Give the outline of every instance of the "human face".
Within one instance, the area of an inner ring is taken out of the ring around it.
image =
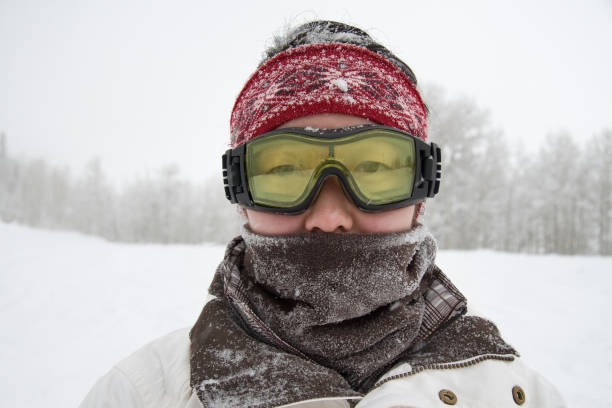
[[[345,194],[337,178],[333,176],[326,179],[323,184],[317,198],[305,212],[297,215],[282,215],[246,209],[246,214],[250,228],[254,232],[266,235],[291,234],[296,233],[309,232],[350,233],[389,233],[410,230],[414,224],[415,206],[410,206],[378,213],[367,213],[360,210]],[[308,127],[324,129],[340,128],[372,123],[369,119],[340,114],[318,114],[295,119],[283,124],[279,128],[299,127],[303,128]]]

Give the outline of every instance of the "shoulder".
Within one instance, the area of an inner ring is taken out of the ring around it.
[[[105,407],[115,406],[140,408],[159,407],[201,407],[198,398],[192,393],[189,382],[190,375],[189,352],[190,348],[189,329],[185,328],[170,333],[146,345],[128,357],[121,361],[96,383],[81,405],[82,408]]]
[[[523,406],[521,407],[560,408],[566,406],[556,388],[543,377],[529,367],[519,358],[515,357],[513,361],[506,361],[495,359],[489,359],[473,364],[468,361],[461,361],[435,369],[426,369],[418,373],[413,373],[409,364],[401,364],[382,377],[377,387],[370,391],[360,403],[358,408],[370,408],[396,406],[407,407],[419,407],[446,406],[442,399],[456,399],[455,406],[460,407],[482,408],[494,406],[499,408]]]

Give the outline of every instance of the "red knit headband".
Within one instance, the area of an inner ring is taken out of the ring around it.
[[[345,44],[332,43],[299,46],[278,54],[259,67],[246,84],[235,102],[230,121],[231,135],[231,146],[235,147],[271,130],[292,119],[322,113],[339,113],[367,118],[377,123],[401,129],[426,141],[427,134],[426,110],[421,98],[413,83],[398,67],[383,57],[362,47]]]

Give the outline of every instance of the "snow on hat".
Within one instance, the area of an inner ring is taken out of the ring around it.
[[[298,46],[279,53],[259,67],[247,82],[235,102],[230,121],[231,137],[231,146],[236,147],[293,119],[321,113],[334,113],[352,115],[366,118],[380,124],[400,129],[422,139],[427,140],[427,112],[420,95],[410,78],[398,67],[381,55],[359,46],[340,43],[321,43]]]

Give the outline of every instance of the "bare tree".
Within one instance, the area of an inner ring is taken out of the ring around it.
[[[6,136],[4,132],[0,132],[0,160],[5,160],[8,154],[7,151],[7,145]]]
[[[597,238],[598,252],[603,255],[612,255],[612,162],[612,130],[606,128],[593,138],[591,145],[593,146],[594,154],[589,154],[589,165],[594,167],[596,199],[598,204],[598,217],[599,221]]]
[[[440,144],[442,148],[442,180],[439,196],[427,203],[427,221],[444,247],[468,249],[482,247],[500,247],[499,243],[506,232],[502,217],[505,211],[504,191],[507,185],[509,153],[503,134],[491,125],[488,112],[480,108],[469,98],[449,98],[441,88],[429,87],[424,92],[430,111],[430,139]]]

